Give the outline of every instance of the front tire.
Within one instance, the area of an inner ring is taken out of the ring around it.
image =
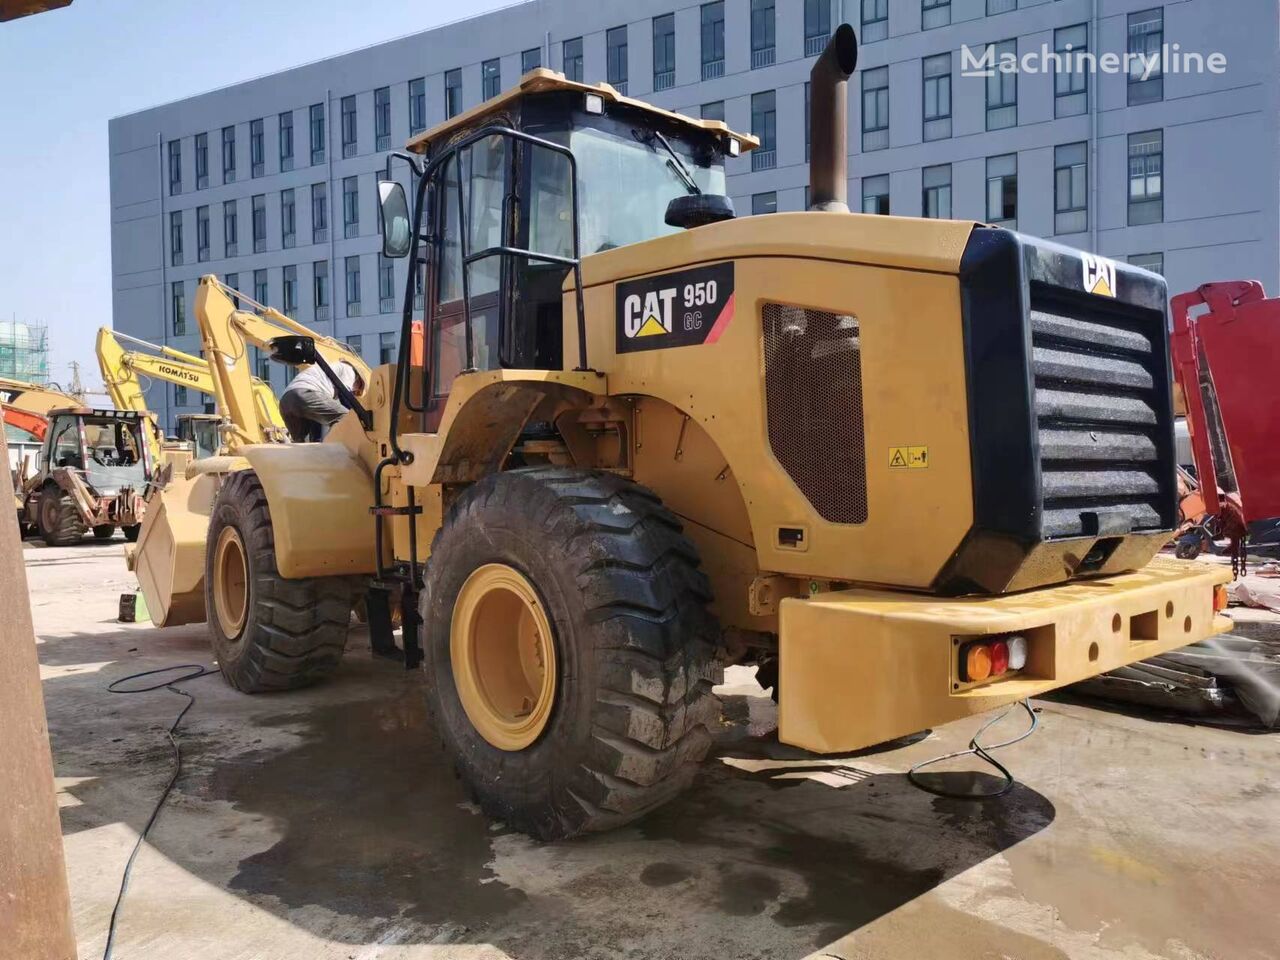
[[[82,541],[87,529],[72,497],[54,485],[50,485],[42,492],[38,514],[40,531],[47,545],[52,547],[73,545]]]
[[[210,636],[221,674],[231,686],[247,694],[305,687],[326,678],[338,665],[344,652],[352,604],[352,581],[344,577],[284,578],[278,572],[273,528],[266,495],[254,471],[246,470],[230,473],[214,501],[206,546],[205,599]]]
[[[133,543],[137,541],[140,534],[141,524],[127,525],[122,528],[127,541]]]
[[[104,524],[93,527],[93,534],[95,539],[99,541],[108,541],[112,539],[117,527],[113,524]]]
[[[695,550],[674,515],[649,491],[615,475],[572,469],[537,467],[504,472],[480,480],[456,499],[434,540],[421,599],[428,708],[460,774],[486,813],[540,839],[557,839],[627,823],[662,805],[690,785],[709,746],[720,706],[711,689],[722,675],[713,655],[719,627],[708,607],[712,595]]]

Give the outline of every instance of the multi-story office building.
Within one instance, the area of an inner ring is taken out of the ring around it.
[[[371,364],[394,356],[406,264],[380,259],[375,183],[386,167],[386,154],[413,134],[493,95],[533,67],[548,66],[589,82],[606,81],[634,96],[757,134],[762,147],[728,163],[729,187],[740,216],[803,209],[807,182],[807,79],[812,60],[841,18],[855,24],[861,41],[860,65],[850,89],[850,205],[869,213],[962,218],[998,223],[1163,271],[1175,292],[1212,279],[1251,277],[1280,293],[1280,96],[1277,7],[1274,0],[1175,0],[817,0],[536,0],[116,119],[110,125],[114,323],[130,334],[198,351],[191,310],[197,276],[213,272],[253,297],[358,347]],[[150,400],[168,423],[181,411],[199,409],[200,398],[156,387]],[[1151,55],[1164,49],[1172,58],[1153,68],[1107,69],[1101,55]],[[988,49],[998,69],[990,77],[965,75],[982,69]],[[1073,61],[1044,61],[1041,51],[1077,54]],[[1023,60],[1017,73],[998,68],[1012,54]],[[286,373],[262,364],[279,390]]]

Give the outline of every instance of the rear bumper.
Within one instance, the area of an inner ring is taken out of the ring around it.
[[[1043,693],[1232,629],[1231,621],[1213,611],[1213,587],[1231,579],[1227,568],[1159,557],[1137,572],[996,597],[948,598],[884,590],[854,589],[783,601],[780,610],[779,736],[783,742],[823,754],[854,750]],[[1015,632],[1028,637],[1029,656],[1025,670],[979,685],[964,684],[958,675],[958,645],[963,639]]]

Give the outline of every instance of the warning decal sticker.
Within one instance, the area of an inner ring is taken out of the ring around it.
[[[732,320],[734,305],[734,264],[726,263],[679,271],[617,284],[616,290],[616,351],[624,353],[715,343]]]
[[[929,464],[928,446],[896,446],[889,448],[889,467],[896,469],[927,469]]]

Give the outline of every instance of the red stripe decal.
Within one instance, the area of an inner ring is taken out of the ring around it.
[[[713,344],[717,342],[732,318],[734,309],[734,301],[735,295],[731,294],[704,342],[708,344]]]

